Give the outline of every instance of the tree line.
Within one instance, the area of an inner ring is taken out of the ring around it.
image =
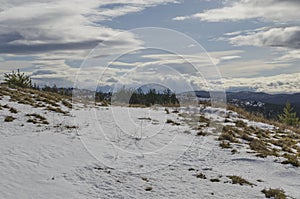
[[[166,89],[162,91],[159,91],[153,88],[146,90],[148,91],[143,91],[141,88],[135,89],[128,88],[122,87],[112,94],[111,99],[112,102],[117,104],[119,103],[123,103],[131,105],[140,105],[151,106],[155,104],[157,104],[165,106],[179,106],[179,101],[176,96],[176,94],[169,89]]]
[[[158,91],[155,89],[149,89],[148,91],[144,91],[140,88],[137,90],[123,87],[114,92],[115,93],[110,92],[106,93],[100,91],[94,93],[95,101],[98,102],[111,102],[118,103],[122,104],[123,103],[131,105],[141,105],[150,106],[155,104],[159,104],[163,106],[178,106],[179,102],[174,92],[169,89],[162,91]],[[51,87],[52,86],[45,86],[41,88],[37,85],[32,83],[31,77],[17,70],[17,72],[7,73],[4,74],[4,84],[6,84],[12,88],[28,88],[35,89],[47,92],[51,92],[61,94],[61,95],[72,96],[74,88],[59,88],[55,85]],[[287,102],[282,114],[279,114],[277,118],[281,122],[288,125],[298,127],[300,126],[300,122],[299,118],[294,111],[290,103]]]

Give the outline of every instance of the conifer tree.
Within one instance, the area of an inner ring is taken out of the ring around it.
[[[18,68],[18,70],[17,72],[13,71],[10,73],[4,74],[4,82],[8,84],[9,87],[15,87],[28,88],[32,87],[32,85],[31,78],[27,75],[25,73],[21,73]]]
[[[292,107],[290,103],[288,102],[287,102],[285,107],[283,111],[283,114],[281,114],[278,116],[280,121],[288,125],[295,126],[299,125],[299,119],[296,114],[296,112],[294,112]]]

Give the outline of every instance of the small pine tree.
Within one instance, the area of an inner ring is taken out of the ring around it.
[[[32,86],[31,78],[27,75],[24,74],[26,73],[21,73],[18,68],[18,71],[16,72],[12,71],[12,73],[4,74],[4,82],[8,84],[9,87],[16,87],[27,88],[31,88]]]
[[[283,111],[283,114],[278,115],[280,121],[286,124],[291,126],[295,126],[299,125],[299,118],[297,117],[296,112],[294,112],[292,107],[290,103],[288,102],[287,102],[285,107]]]

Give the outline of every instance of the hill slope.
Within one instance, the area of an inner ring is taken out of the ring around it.
[[[283,189],[289,197],[298,197],[300,184],[299,179],[300,171],[298,166],[300,150],[300,136],[295,133],[267,124],[250,121],[234,112],[230,111],[224,116],[225,110],[208,107],[197,108],[193,107],[188,108],[184,107],[166,110],[159,107],[145,108],[105,107],[79,103],[73,104],[71,109],[70,100],[61,96],[29,90],[13,90],[1,87],[0,98],[0,130],[0,173],[1,177],[0,186],[0,198],[7,198],[266,198],[261,191],[266,188],[276,188]],[[9,115],[14,119],[6,120]],[[219,128],[223,128],[222,133],[218,132]]]

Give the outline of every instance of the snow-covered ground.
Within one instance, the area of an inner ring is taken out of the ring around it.
[[[170,114],[166,113],[165,108],[139,108],[117,107],[86,106],[75,104],[74,109],[68,114],[59,113],[10,101],[9,96],[2,96],[0,102],[2,106],[14,107],[19,113],[11,113],[8,108],[2,108],[0,114],[0,198],[6,199],[15,198],[115,198],[266,198],[261,191],[265,188],[282,188],[289,197],[300,198],[300,169],[289,164],[285,165],[274,161],[275,157],[260,158],[251,153],[246,144],[241,143],[234,145],[240,152],[234,154],[228,149],[220,148],[213,126],[204,127],[203,131],[209,132],[208,136],[196,136],[197,132],[193,127],[186,122],[187,118],[183,117],[184,113],[192,115],[202,114],[195,108],[180,108],[178,113],[169,108]],[[34,124],[27,122],[28,118],[27,114],[38,113],[45,117],[50,124]],[[230,183],[229,175],[236,175],[242,177],[255,185],[240,185]],[[218,111],[206,111],[204,115],[221,123],[223,118]],[[276,128],[269,125],[244,120],[247,124],[267,129]],[[6,115],[11,115],[17,119],[11,122],[4,122]],[[237,113],[231,113],[232,121],[239,119]],[[199,173],[205,174],[206,179],[197,177]],[[217,178],[220,182],[211,182]]]

